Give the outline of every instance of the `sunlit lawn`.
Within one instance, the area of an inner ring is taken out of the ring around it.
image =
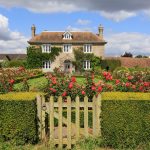
[[[29,79],[28,82],[30,89],[30,91],[43,91],[43,90],[46,86],[48,82],[48,81],[44,76],[42,77],[33,79]],[[76,80],[77,78],[77,83],[81,85],[82,83],[84,85],[86,81],[87,80],[83,77],[77,77]],[[23,83],[22,82],[20,83],[15,84],[14,88],[16,89],[14,90],[20,91],[23,87]],[[98,82],[100,79],[100,77],[98,77],[93,80],[96,82]]]

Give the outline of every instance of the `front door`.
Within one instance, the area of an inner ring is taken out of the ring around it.
[[[69,63],[65,63],[65,69],[64,67],[65,72],[70,72],[71,64]]]
[[[71,61],[67,60],[65,61],[64,62],[64,72],[71,72],[72,66],[72,65]]]

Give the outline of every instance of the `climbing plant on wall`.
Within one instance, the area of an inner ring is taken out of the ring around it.
[[[61,53],[59,52],[62,52],[62,49],[59,47],[51,47],[51,53],[42,53],[42,49],[41,47],[29,46],[27,49],[27,64],[28,68],[41,68],[42,66],[42,62],[48,60],[54,61],[56,57],[57,56]]]
[[[96,56],[92,53],[85,53],[83,52],[83,48],[81,47],[82,48],[74,49],[75,62],[74,60],[73,65],[75,65],[76,70],[80,71],[81,73],[83,70],[83,61],[88,60],[92,63],[91,64],[92,70],[94,70],[96,66],[100,66],[101,60],[101,58]]]

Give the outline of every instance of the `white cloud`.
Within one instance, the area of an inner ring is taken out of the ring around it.
[[[91,23],[91,21],[90,20],[78,19],[77,22],[77,24],[82,25],[87,25]]]
[[[99,12],[105,17],[109,19],[111,19],[115,21],[120,21],[129,17],[133,17],[134,16],[140,12],[149,11],[150,9],[150,1],[148,0],[125,0],[127,1],[119,0],[74,0],[75,1],[67,0],[43,0],[45,1],[37,0],[0,0],[0,6],[10,8],[15,7],[19,7],[24,8],[30,11],[37,13],[47,13],[66,12],[85,11],[90,11]]]
[[[8,18],[0,14],[0,53],[24,53],[26,52],[27,42],[28,38],[24,36],[20,33],[15,31],[15,32],[10,30],[9,27],[9,25]]]
[[[113,33],[109,34],[105,37],[108,42],[107,46],[106,47],[106,55],[117,55],[119,56],[125,52],[125,51],[133,53],[133,55],[137,55],[140,54],[145,55],[149,55],[150,57],[150,45],[149,47],[150,39],[150,35],[146,34],[136,33],[131,33],[124,32],[120,33]]]
[[[113,13],[103,11],[99,13],[104,17],[110,19],[114,21],[119,22],[125,19],[136,16],[136,13],[132,12],[129,12],[121,10],[122,11],[116,12],[111,12]]]

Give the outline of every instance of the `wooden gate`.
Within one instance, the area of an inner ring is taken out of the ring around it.
[[[38,95],[37,98],[37,111],[39,122],[39,138],[43,141],[46,137],[46,135],[50,135],[48,136],[51,142],[60,147],[62,149],[63,145],[67,145],[67,149],[71,149],[71,145],[76,143],[81,137],[87,137],[92,136],[96,137],[97,136],[101,136],[100,116],[101,110],[101,94],[97,97],[93,97],[92,101],[90,102],[89,102],[87,97],[84,97],[84,101],[80,101],[79,96],[78,98],[77,96],[75,101],[71,101],[71,97],[67,97],[66,101],[64,102],[60,96],[58,100],[54,100],[54,98],[52,95],[46,103],[45,98],[46,97]],[[49,122],[47,126],[49,126],[49,134],[46,133],[45,127],[46,127],[45,121],[46,113],[48,114]],[[89,125],[89,112],[93,113],[92,114],[92,128],[89,128],[88,123]],[[55,125],[54,119],[58,119],[58,125]],[[83,125],[82,129],[80,124],[82,120],[84,123],[84,127]],[[85,119],[81,120],[81,118],[81,112]],[[73,118],[74,115],[74,123],[72,122]],[[64,112],[66,112],[66,115],[64,115]]]

